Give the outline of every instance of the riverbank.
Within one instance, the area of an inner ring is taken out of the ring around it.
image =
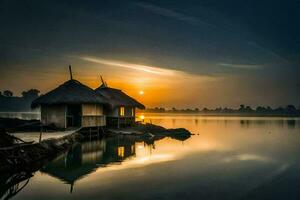
[[[102,129],[100,133],[98,128],[96,132],[92,132],[89,130],[74,130],[74,132],[68,135],[59,138],[55,138],[43,140],[38,143],[31,143],[25,142],[20,139],[21,143],[10,143],[6,145],[0,147],[0,172],[5,171],[10,171],[29,170],[37,163],[43,162],[44,160],[48,160],[54,157],[60,153],[65,151],[72,146],[75,142],[79,142],[85,139],[93,140],[98,139],[103,136],[128,135],[134,136],[149,141],[161,139],[165,137],[169,137],[180,140],[184,140],[188,138],[192,135],[189,131],[183,128],[173,129],[167,129],[163,127],[152,124],[147,124],[135,123],[137,124],[131,127],[116,129],[110,128]],[[9,136],[9,134],[5,133],[0,134]],[[28,124],[24,119],[22,123]],[[26,130],[30,130],[27,126]],[[8,125],[4,126],[8,128]]]
[[[0,150],[0,172],[7,171],[16,171],[23,170],[21,171],[31,170],[32,166],[49,159],[66,150],[76,141],[78,141],[82,136],[77,133],[74,133],[60,138],[54,139],[50,139],[44,140],[38,143],[28,143],[14,144],[9,146],[1,147]]]

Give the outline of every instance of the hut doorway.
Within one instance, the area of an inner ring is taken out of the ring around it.
[[[80,127],[81,125],[81,116],[82,110],[81,105],[68,105],[67,108],[67,128],[70,127]]]

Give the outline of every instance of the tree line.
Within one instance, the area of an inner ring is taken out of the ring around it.
[[[182,109],[178,109],[174,107],[171,109],[166,109],[162,107],[148,108],[144,111],[146,112],[161,113],[190,113],[211,114],[233,114],[264,115],[300,115],[300,107],[296,108],[296,106],[292,105],[280,106],[276,108],[272,108],[269,106],[258,106],[255,108],[250,107],[252,106],[242,104],[239,108],[233,108],[223,107],[225,108],[219,107],[211,109],[207,108],[206,107],[200,110],[199,108],[195,108],[191,109],[192,108]]]
[[[25,98],[37,98],[39,95],[40,91],[36,89],[30,89],[26,91],[23,91],[22,93],[22,97]],[[3,91],[4,92],[0,91],[0,97],[17,97],[13,95],[15,94],[10,90],[5,90]]]

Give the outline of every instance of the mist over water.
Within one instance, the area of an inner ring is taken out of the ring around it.
[[[179,140],[168,138],[164,138],[157,140],[144,140],[131,136],[124,136],[105,138],[98,141],[77,143],[67,152],[59,156],[44,166],[31,177],[27,185],[15,195],[13,199],[146,199],[281,199],[300,199],[300,194],[298,190],[300,183],[299,166],[300,140],[300,118],[215,117],[205,117],[194,115],[152,114],[144,114],[145,122],[149,122],[169,128],[185,127],[195,134],[186,140]],[[5,191],[6,184],[1,180],[0,191]]]

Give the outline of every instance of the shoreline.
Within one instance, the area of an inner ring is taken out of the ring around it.
[[[281,114],[254,114],[249,113],[241,114],[227,113],[229,114],[224,113],[220,114],[216,113],[206,113],[180,112],[138,112],[137,115],[145,115],[149,114],[160,115],[181,115],[200,116],[207,117],[205,116],[218,117],[269,117],[274,118],[278,117],[289,118],[300,118],[300,114],[291,115]]]
[[[192,135],[189,131],[183,128],[173,129],[167,129],[161,126],[150,124],[143,124],[137,123],[135,126],[126,128],[116,129],[107,129],[103,132],[84,132],[84,130],[76,130],[68,135],[63,136],[58,138],[51,138],[40,141],[42,142],[27,143],[29,142],[19,143],[14,143],[0,147],[0,172],[10,172],[25,171],[29,170],[37,163],[43,163],[46,161],[71,148],[74,143],[83,141],[87,139],[91,140],[96,140],[101,138],[105,136],[110,137],[118,135],[132,136],[137,137],[144,138],[150,140],[165,137],[169,137],[181,140],[184,140],[188,138]],[[7,131],[3,131],[4,136],[7,135]]]

